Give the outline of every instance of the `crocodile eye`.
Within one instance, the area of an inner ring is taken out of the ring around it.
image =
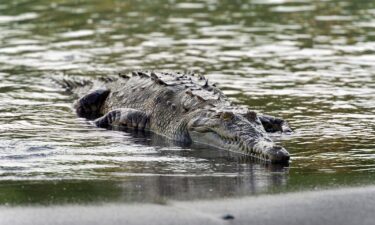
[[[249,111],[245,114],[245,118],[246,118],[250,121],[256,121],[257,119],[257,113],[253,111]]]
[[[224,120],[232,120],[234,116],[235,115],[231,112],[223,112],[222,114],[221,112],[220,118]]]

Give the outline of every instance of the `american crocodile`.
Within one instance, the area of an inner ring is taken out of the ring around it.
[[[106,76],[95,80],[75,79],[65,78],[59,81],[63,87],[80,97],[74,105],[78,116],[92,120],[96,126],[109,129],[123,127],[141,130],[148,130],[171,139],[185,143],[197,142],[219,148],[237,152],[274,163],[284,163],[289,161],[289,153],[282,147],[274,143],[268,136],[266,132],[292,132],[286,121],[272,116],[261,115],[245,107],[233,105],[216,85],[210,84],[204,76],[192,74],[157,72],[146,72],[142,71],[129,74],[120,74],[116,76]]]

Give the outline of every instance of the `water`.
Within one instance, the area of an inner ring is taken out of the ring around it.
[[[207,198],[236,197],[256,194],[371,184],[375,183],[375,2],[362,0],[318,1],[307,0],[193,1],[170,0],[92,1],[2,0],[0,6],[0,204],[48,204],[126,201],[162,203],[171,199],[186,200]],[[109,131],[96,128],[86,121],[76,117],[72,108],[73,97],[66,94],[48,79],[59,73],[93,77],[103,74],[137,69],[193,71],[205,74],[212,82],[216,82],[234,102],[256,110],[287,119],[296,132],[292,135],[272,135],[273,139],[287,148],[291,154],[292,161],[289,167],[267,165],[251,160],[245,160],[223,151],[201,147],[179,146],[149,134]]]

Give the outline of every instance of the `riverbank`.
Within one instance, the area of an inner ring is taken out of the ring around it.
[[[265,225],[269,224],[288,225],[318,224],[343,225],[350,224],[363,225],[372,224],[375,219],[374,209],[375,205],[375,185],[365,187],[336,189],[272,195],[264,195],[252,197],[184,202],[172,201],[162,205],[152,204],[116,204],[43,206],[32,206],[0,207],[0,224],[10,224],[14,225],[23,224],[53,224],[57,225],[88,224],[92,225],[97,224],[160,224],[164,225],[171,224],[244,224],[260,224]]]

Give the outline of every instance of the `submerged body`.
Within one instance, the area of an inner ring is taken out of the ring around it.
[[[93,120],[97,126],[106,128],[117,127],[127,127],[142,130],[149,130],[174,140],[186,143],[196,142],[213,146],[224,149],[241,153],[272,162],[289,162],[289,153],[282,147],[274,144],[266,133],[276,131],[287,132],[291,131],[287,123],[281,119],[265,115],[260,115],[244,107],[234,106],[218,88],[209,84],[207,79],[202,76],[195,76],[191,74],[143,72],[133,72],[132,75],[121,75],[114,77],[107,77],[92,81],[78,81],[64,80],[61,84],[74,93],[81,97],[75,104],[75,108],[79,116]]]

